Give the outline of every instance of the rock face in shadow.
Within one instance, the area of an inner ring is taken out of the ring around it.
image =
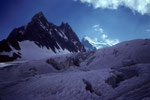
[[[30,22],[25,26],[19,27],[20,28],[15,28],[10,34],[7,39],[0,42],[0,55],[4,56],[2,52],[13,52],[17,50],[17,51],[21,50],[19,43],[19,42],[26,41],[26,40],[34,42],[39,48],[41,48],[45,47],[49,50],[50,50],[55,53],[60,50],[64,51],[68,50],[67,51],[75,53],[76,52],[85,52],[85,48],[84,47],[81,43],[75,32],[72,30],[71,26],[67,23],[61,22],[63,23],[59,26],[57,26],[52,23],[48,22],[46,18],[45,17],[42,12],[38,12],[40,13],[35,14]],[[9,56],[11,55],[6,55]]]
[[[12,52],[10,56],[8,53],[14,50],[11,48],[13,48],[17,50],[20,50],[20,47],[17,41],[9,40],[11,41],[7,40],[4,40],[0,42],[0,62],[3,62],[12,61],[18,58],[21,58],[21,54],[17,52]]]

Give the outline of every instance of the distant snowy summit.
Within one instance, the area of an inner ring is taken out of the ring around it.
[[[81,41],[81,42],[84,46],[87,51],[91,51],[96,50],[102,48],[112,46],[108,44],[108,43],[96,41],[86,36],[87,37],[84,37]]]
[[[24,26],[17,28],[14,29],[7,38],[7,39],[0,41],[0,62],[9,61],[13,61],[13,60],[18,58],[27,59],[40,59],[54,55],[58,54],[71,53],[80,52],[84,52],[85,50],[84,46],[81,43],[75,32],[72,29],[68,23],[61,22],[63,23],[59,26],[54,25],[54,24],[47,21],[42,12],[40,12],[33,16],[33,17],[31,21],[25,26]]]

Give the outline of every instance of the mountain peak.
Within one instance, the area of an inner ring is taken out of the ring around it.
[[[44,16],[43,12],[39,12],[33,16],[32,19],[40,19],[41,17],[45,17]]]
[[[67,53],[84,52],[85,50],[84,46],[81,43],[75,32],[72,29],[68,23],[61,22],[63,23],[59,26],[57,26],[54,24],[49,22],[43,14],[41,11],[33,16],[31,22],[30,22],[25,26],[14,29],[9,35],[6,41],[5,41],[1,43],[0,41],[0,47],[4,47],[0,50],[0,57],[4,58],[2,57],[6,55],[2,55],[1,57],[1,51],[7,51],[9,50],[10,54],[11,55],[6,56],[6,60],[5,58],[4,61],[13,60],[17,59],[16,58],[15,56],[14,58],[12,53],[20,52],[18,54],[18,55],[25,59],[29,59],[30,58],[29,56],[30,54],[33,55],[32,59],[40,59],[41,57],[54,55],[63,53]],[[12,46],[15,49],[11,49]],[[5,48],[6,46],[6,50],[5,50],[4,46]],[[0,61],[1,63],[1,58]],[[25,45],[25,49],[24,47]]]
[[[63,26],[64,28],[66,23],[62,22],[60,26],[61,27],[63,28]]]
[[[62,22],[60,26],[62,28],[70,28],[70,25],[68,23]]]
[[[32,17],[32,22],[39,22],[39,21],[43,23],[48,23],[48,22],[46,18],[43,13],[44,12],[40,12],[36,14]]]
[[[96,50],[102,48],[111,46],[109,44],[105,42],[101,42],[95,39],[91,39],[91,38],[87,36],[82,39],[82,43],[86,49],[87,51],[91,51]]]

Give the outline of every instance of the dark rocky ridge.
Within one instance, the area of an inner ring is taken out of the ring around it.
[[[1,52],[8,52],[12,51],[12,47],[17,50],[21,50],[21,49],[18,42],[24,41],[27,40],[32,41],[40,47],[44,47],[44,45],[47,49],[51,49],[54,53],[56,53],[55,49],[61,49],[62,47],[63,51],[65,49],[69,51],[70,52],[85,52],[85,48],[84,47],[81,43],[75,32],[72,29],[68,23],[61,22],[63,23],[59,26],[57,26],[52,23],[48,22],[46,18],[45,17],[42,12],[40,12],[33,16],[33,17],[31,21],[26,26],[18,27],[20,28],[15,28],[10,34],[7,39],[0,42],[0,56],[5,56],[7,55],[2,55]],[[20,55],[22,54],[18,54],[18,57],[22,56]],[[1,63],[1,58],[0,61]]]

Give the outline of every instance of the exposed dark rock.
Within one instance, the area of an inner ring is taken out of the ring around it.
[[[21,50],[21,49],[18,42],[13,40],[10,40],[9,42],[11,46],[17,50]]]
[[[21,57],[19,54],[13,53],[13,56],[11,57],[7,55],[0,55],[0,62],[4,62],[13,61],[18,58],[22,58]]]
[[[116,88],[121,81],[124,81],[124,77],[120,75],[116,75],[118,76],[112,76],[108,78],[105,82],[112,86],[112,88]]]
[[[118,69],[116,74],[116,72],[114,72],[114,75],[108,78],[105,82],[112,86],[112,88],[114,88],[118,87],[119,84],[123,81],[129,79],[133,77],[138,77],[139,75],[138,71],[137,70],[133,68],[134,69],[128,68],[124,68],[126,69]]]
[[[79,59],[73,59],[73,64],[76,66],[80,66],[80,64]]]
[[[56,70],[60,70],[65,68],[62,63],[61,65],[59,62],[55,61],[55,59],[51,59],[53,58],[49,59],[46,61],[47,63],[52,65]]]
[[[9,35],[6,40],[0,41],[0,52],[8,52],[13,51],[12,48],[17,50],[21,50],[20,45],[19,47],[19,42],[21,42],[27,40],[32,41],[41,48],[44,47],[48,48],[46,49],[50,49],[55,53],[57,52],[55,51],[61,49],[65,50],[65,49],[69,51],[70,52],[83,52],[85,51],[84,47],[81,43],[75,32],[72,30],[71,26],[67,23],[61,22],[63,23],[59,26],[57,26],[52,23],[48,22],[46,18],[45,17],[42,12],[40,12],[33,16],[33,17],[31,21],[26,26],[18,27],[20,28],[15,28]],[[21,55],[20,53],[19,55]]]
[[[13,57],[14,59],[21,58],[21,56],[19,54],[13,53]]]
[[[92,94],[94,91],[91,84],[91,83],[84,79],[83,80],[84,84],[86,85],[85,88],[86,90],[91,92]]]
[[[12,50],[9,45],[7,40],[2,40],[0,43],[0,52],[8,52]]]
[[[87,91],[91,91],[89,92],[93,94],[94,92],[97,96],[101,96],[101,93],[100,92],[93,89],[92,84],[88,81],[84,79],[83,80],[84,84],[86,85],[85,88]]]
[[[12,57],[10,57],[6,55],[0,55],[0,62],[14,61],[13,60],[15,59]]]

